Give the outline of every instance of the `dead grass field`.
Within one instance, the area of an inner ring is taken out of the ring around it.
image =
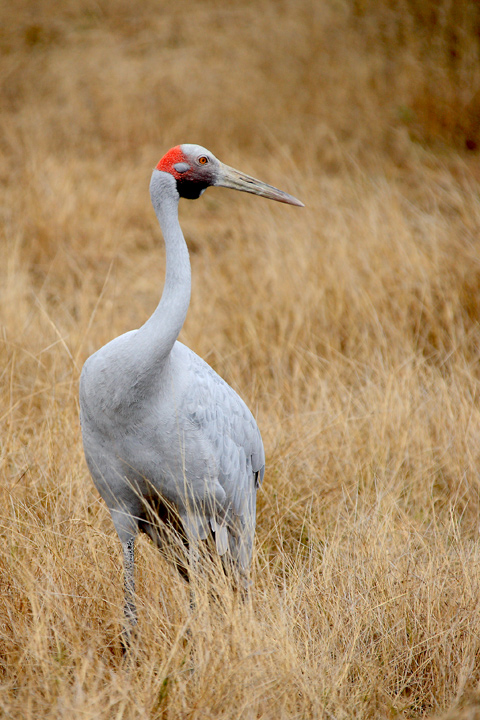
[[[480,144],[480,12],[475,2],[304,0],[241,2],[145,0],[139,8],[125,0],[18,0],[0,5],[0,238],[1,378],[0,717],[29,720],[52,718],[92,720],[267,718],[335,719],[444,717],[474,720],[480,717],[480,330],[480,175],[477,148]],[[121,551],[107,512],[93,487],[83,459],[78,418],[78,377],[85,357],[114,336],[141,324],[155,307],[163,284],[163,245],[147,192],[151,169],[170,146],[183,142],[203,143],[222,160],[296,195],[306,203],[304,211],[225,190],[210,190],[197,202],[181,201],[181,220],[192,255],[193,298],[181,338],[238,389],[256,415],[265,440],[268,468],[260,498],[252,602],[240,607],[221,577],[212,577],[220,599],[212,603],[206,587],[199,587],[197,612],[190,614],[188,592],[178,576],[145,539],[139,544],[139,639],[129,663],[121,660],[119,637],[122,620]]]

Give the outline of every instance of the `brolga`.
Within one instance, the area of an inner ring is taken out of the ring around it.
[[[165,283],[158,306],[142,326],[115,338],[88,358],[83,368],[80,381],[80,415],[86,461],[96,487],[107,505],[123,548],[126,637],[137,621],[134,578],[134,545],[137,534],[142,530],[161,548],[179,536],[186,561],[177,563],[182,574],[188,577],[195,551],[200,541],[212,538],[217,552],[234,571],[242,585],[247,586],[255,530],[256,494],[264,475],[265,463],[264,447],[256,421],[242,399],[209,365],[177,339],[184,323],[191,296],[191,270],[188,251],[179,222],[178,209],[180,198],[196,199],[210,186],[219,186],[247,192],[292,205],[303,206],[296,198],[223,164],[209,151],[198,145],[184,144],[167,151],[153,171],[150,184],[151,200],[163,234],[166,252]]]

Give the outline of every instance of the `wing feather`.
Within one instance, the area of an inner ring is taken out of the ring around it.
[[[221,556],[229,550],[232,558],[242,570],[247,570],[250,564],[255,530],[256,492],[263,478],[265,465],[265,454],[260,432],[251,412],[236,392],[206,363],[189,350],[189,371],[193,376],[186,402],[186,413],[189,419],[202,434],[212,456],[217,481],[226,495],[222,508],[216,505],[208,520],[214,533],[218,552]],[[198,517],[189,522],[197,537],[202,537],[205,530]]]

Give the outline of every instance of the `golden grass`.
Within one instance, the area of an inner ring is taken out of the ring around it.
[[[116,718],[377,718],[441,716],[471,718],[480,717],[480,562],[479,253],[480,216],[478,158],[464,150],[477,142],[474,110],[479,86],[475,3],[355,2],[144,2],[139,8],[124,0],[55,2],[26,0],[0,7],[1,228],[2,258],[0,265],[1,372],[0,715],[6,718]],[[179,142],[202,142],[225,161],[299,196],[306,204],[304,211],[221,190],[210,190],[197,202],[181,201],[181,220],[192,256],[193,296],[182,339],[216,368],[239,391],[256,414],[265,440],[268,468],[260,497],[252,602],[239,606],[220,574],[198,581],[196,612],[189,613],[189,595],[180,578],[145,539],[138,541],[140,633],[129,662],[121,660],[122,578],[120,548],[106,509],[93,487],[83,459],[78,420],[77,382],[84,358],[115,335],[141,324],[155,306],[163,284],[163,247],[148,195],[150,170],[165,150]]]

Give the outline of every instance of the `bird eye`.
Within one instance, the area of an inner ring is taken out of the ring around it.
[[[203,165],[207,164],[208,162],[208,158],[206,156],[202,156],[198,158],[198,162]]]

